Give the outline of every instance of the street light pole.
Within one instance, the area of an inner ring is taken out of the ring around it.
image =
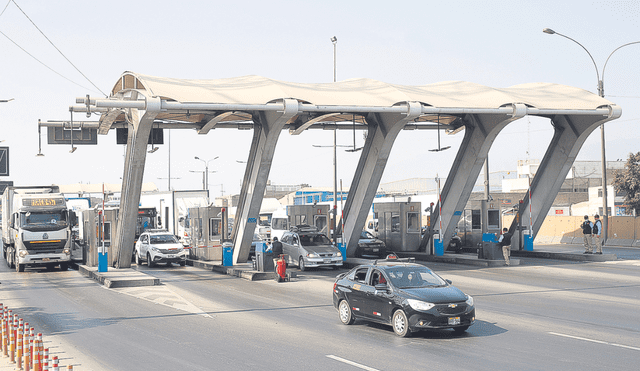
[[[606,243],[608,235],[608,207],[607,176],[607,172],[605,144],[605,136],[604,123],[600,124],[601,136],[601,156],[602,178],[602,189],[603,207],[602,216],[603,232],[602,245]],[[591,59],[595,67],[598,81],[598,85],[597,87],[599,96],[604,98],[604,75],[607,63],[613,54],[619,49],[626,46],[640,43],[640,41],[633,42],[622,45],[612,51],[606,60],[602,70],[602,79],[601,77],[596,63],[590,52],[581,44],[577,41],[565,35],[558,33],[551,29],[545,28],[542,32],[549,34],[556,34],[572,41],[582,47],[587,53]]]
[[[208,187],[208,174],[209,172],[208,167],[208,163],[219,158],[219,156],[217,156],[214,158],[206,161],[202,159],[197,156],[194,157],[194,158],[203,162],[204,164],[205,162],[205,171],[203,175],[203,187],[207,192],[207,194],[209,190]]]
[[[337,127],[335,127],[333,135],[333,154],[334,176],[334,198],[333,215],[334,219],[333,234],[333,241],[336,242],[337,232],[336,234],[337,226]],[[330,39],[333,44],[333,82],[336,83],[336,54],[337,38],[334,36]]]

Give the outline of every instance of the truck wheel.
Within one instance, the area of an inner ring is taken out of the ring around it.
[[[25,267],[23,264],[19,264],[18,261],[17,252],[16,250],[14,257],[14,267],[15,265],[16,272],[24,272]]]
[[[60,263],[60,267],[61,271],[67,271],[68,269],[68,263]]]

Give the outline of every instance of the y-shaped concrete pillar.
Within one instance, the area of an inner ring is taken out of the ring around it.
[[[344,213],[344,228],[343,241],[347,243],[347,256],[354,256],[360,235],[365,223],[369,210],[374,198],[395,139],[406,123],[411,121],[420,116],[421,112],[421,104],[417,102],[407,102],[407,112],[402,114],[394,113],[387,113],[369,114],[367,120],[370,128],[350,189],[349,196],[345,204]]]
[[[441,192],[442,206],[442,235],[444,246],[447,246],[464,208],[473,190],[474,185],[487,158],[488,153],[494,140],[502,129],[511,122],[524,116],[527,111],[523,104],[514,104],[512,114],[500,114],[468,115],[464,118],[465,124],[465,136],[451,168],[445,184]],[[431,221],[432,230],[438,227],[438,208]]]
[[[576,157],[587,138],[601,123],[619,118],[621,114],[621,108],[617,106],[609,106],[610,112],[608,117],[599,116],[559,115],[551,118],[555,131],[554,136],[536,173],[531,183],[531,212],[529,212],[529,194],[526,195],[522,206],[522,227],[531,226],[534,240],[545,218],[553,203],[555,197],[548,197],[548,195],[557,195]],[[517,220],[514,219],[510,230],[515,231],[513,241],[518,241],[520,231],[516,231]]]
[[[146,110],[130,109],[128,131],[127,148],[121,193],[120,207],[115,239],[115,249],[117,256],[108,258],[118,268],[127,268],[131,267],[131,261],[135,240],[135,230],[137,222],[138,207],[141,193],[148,141],[154,119],[161,110],[161,100],[156,97],[146,97]]]
[[[254,114],[254,135],[245,173],[233,230],[234,255],[233,260],[234,264],[247,261],[254,232],[257,222],[278,138],[284,126],[292,118],[298,114],[298,101],[294,99],[284,99],[284,111],[264,111]]]

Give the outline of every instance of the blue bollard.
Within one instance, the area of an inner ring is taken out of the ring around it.
[[[338,242],[337,247],[340,251],[342,255],[342,258],[343,262],[346,261],[346,244],[344,243],[339,243]]]
[[[106,251],[104,252],[99,252],[98,255],[98,272],[107,272],[108,270],[108,255]]]
[[[531,235],[525,234],[524,237],[524,250],[527,251],[533,251],[533,238]]]
[[[222,265],[226,267],[234,266],[233,265],[233,247],[232,243],[228,242],[224,242],[222,246],[223,258]]]
[[[434,251],[436,256],[443,256],[444,254],[444,252],[443,241],[439,239],[435,239],[434,242]]]

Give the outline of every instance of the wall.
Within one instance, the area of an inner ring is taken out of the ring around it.
[[[580,226],[584,220],[584,216],[547,216],[535,240],[535,244],[561,244],[559,243],[579,244],[583,244],[582,230]],[[640,247],[640,217],[622,216],[620,217],[609,217],[609,229],[607,245],[612,246],[627,246]],[[503,216],[503,225],[509,226],[515,216]]]

